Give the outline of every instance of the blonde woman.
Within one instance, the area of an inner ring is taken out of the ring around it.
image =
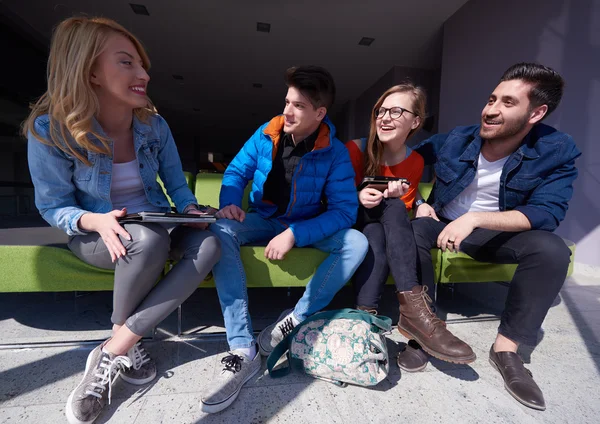
[[[98,417],[110,396],[112,382],[118,377],[132,384],[145,384],[156,377],[156,365],[139,341],[143,335],[162,320],[191,294],[220,258],[219,241],[199,223],[193,228],[144,223],[120,223],[117,219],[128,213],[147,211],[167,212],[171,208],[157,181],[157,172],[180,213],[202,214],[185,179],[176,146],[167,123],[156,112],[147,95],[149,59],[140,42],[122,26],[108,19],[77,17],[60,22],[53,35],[48,64],[48,90],[34,106],[23,130],[28,139],[29,166],[35,188],[36,205],[44,219],[69,234],[69,247],[81,260],[98,267],[115,270],[112,337],[93,350],[88,356],[83,379],[70,395],[65,409],[69,423],[91,423]],[[168,257],[178,261],[173,269],[157,283]]]
[[[360,183],[364,176],[381,176],[407,179],[408,184],[393,180],[382,190],[366,187],[359,191],[358,196],[360,205],[357,225],[369,241],[369,251],[354,277],[357,308],[376,313],[384,285],[390,273],[393,277],[397,292],[400,316],[398,330],[410,339],[426,333],[422,347],[429,353],[443,360],[459,363],[467,363],[475,360],[475,355],[469,346],[451,334],[432,310],[426,288],[421,285],[417,273],[417,250],[408,212],[415,202],[419,182],[423,171],[424,161],[420,155],[406,146],[406,141],[420,129],[425,118],[426,95],[423,89],[410,83],[406,83],[392,87],[384,92],[374,106],[368,139],[353,140],[347,143],[356,176],[356,185]],[[399,367],[410,372],[424,370],[429,359],[412,339],[397,359]]]

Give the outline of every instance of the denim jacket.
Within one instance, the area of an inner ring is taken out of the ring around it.
[[[581,153],[570,136],[544,124],[537,124],[524,139],[521,145],[508,159],[504,165],[500,178],[499,211],[517,210],[524,214],[530,222],[532,229],[554,231],[565,216],[573,190],[572,185],[578,174],[574,161]],[[458,196],[474,179],[482,142],[479,133],[480,126],[456,127],[451,133],[436,135],[422,142],[414,148],[422,155],[427,165],[434,164],[436,180],[429,202],[437,214],[446,205]]]
[[[110,197],[112,170],[112,156],[87,151],[87,156],[92,166],[87,165],[56,147],[42,143],[30,133],[28,137],[28,159],[30,172],[35,189],[35,203],[43,218],[51,225],[62,229],[69,235],[80,235],[86,233],[78,227],[79,218],[86,212],[107,213],[113,209]],[[134,147],[139,164],[139,171],[149,203],[166,212],[170,211],[170,204],[157,181],[157,172],[164,184],[167,192],[180,213],[187,205],[197,202],[186,181],[177,149],[170,130],[165,120],[160,115],[153,115],[146,124],[134,117],[133,125]],[[41,138],[50,139],[50,119],[48,115],[41,115],[35,121],[35,129]],[[100,126],[94,121],[95,128],[102,134]]]

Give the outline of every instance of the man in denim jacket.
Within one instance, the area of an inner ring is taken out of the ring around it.
[[[202,411],[213,413],[223,410],[235,400],[242,386],[260,370],[260,354],[266,355],[298,325],[309,316],[327,306],[334,296],[350,278],[367,254],[368,244],[365,235],[349,227],[355,223],[358,206],[353,170],[347,149],[335,136],[335,128],[326,116],[334,100],[335,90],[333,79],[327,70],[316,66],[293,67],[286,71],[287,93],[283,113],[260,127],[245,144],[229,165],[223,177],[218,221],[210,227],[221,242],[222,260],[212,269],[224,318],[230,352],[221,359],[223,370],[202,398]],[[329,254],[316,270],[303,295],[293,309],[283,311],[278,320],[261,332],[256,343],[253,333],[246,289],[246,276],[240,256],[240,245],[266,242],[265,257],[272,261],[282,260],[293,247],[311,246]],[[248,213],[241,209],[244,190],[249,181],[253,183],[249,198],[250,209]]]
[[[578,175],[574,160],[581,154],[570,136],[540,122],[558,106],[563,92],[563,79],[556,71],[538,64],[522,63],[513,66],[505,72],[481,113],[481,125],[456,128],[448,134],[433,136],[415,148],[424,158],[426,164],[434,164],[436,180],[432,194],[426,203],[418,199],[413,229],[416,240],[423,284],[432,285],[434,281],[430,249],[437,246],[443,250],[461,251],[479,261],[518,265],[511,284],[495,342],[490,349],[490,363],[501,372],[507,389],[518,401],[534,409],[545,410],[545,402],[542,393],[516,352],[519,344],[534,345],[545,316],[564,283],[570,261],[570,251],[561,238],[552,233],[564,218],[573,190],[572,184]]]

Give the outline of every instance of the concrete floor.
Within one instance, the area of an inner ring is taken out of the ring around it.
[[[401,373],[393,359],[404,338],[395,331],[389,339],[391,370],[387,380],[372,389],[353,387],[340,388],[295,372],[283,379],[273,379],[263,372],[243,388],[237,401],[228,410],[210,416],[200,411],[199,402],[202,391],[211,384],[212,376],[219,371],[218,355],[227,349],[224,337],[213,332],[222,331],[222,319],[214,289],[199,290],[183,305],[184,329],[191,333],[204,335],[203,340],[183,340],[176,337],[176,314],[172,314],[157,328],[155,340],[145,344],[159,366],[159,377],[146,387],[136,387],[120,381],[113,386],[112,403],[96,422],[101,423],[359,423],[388,423],[402,421],[413,423],[599,423],[600,417],[600,279],[573,276],[568,280],[545,321],[540,344],[534,349],[522,349],[521,354],[545,395],[548,410],[540,412],[522,406],[505,391],[501,377],[488,363],[487,355],[499,321],[493,317],[501,311],[507,290],[506,286],[492,283],[458,285],[454,293],[443,290],[439,302],[440,314],[450,321],[449,328],[474,348],[479,359],[468,367],[433,360],[423,373]],[[0,423],[65,423],[64,405],[69,393],[80,382],[87,355],[94,345],[61,347],[12,348],[0,350]],[[63,340],[104,339],[108,334],[112,293],[0,294],[0,324],[1,344],[13,344],[26,342],[49,343]],[[302,292],[298,290],[255,289],[250,291],[250,301],[255,329],[259,330],[275,319],[280,311],[293,304]],[[396,300],[391,286],[386,292],[383,312],[396,319]],[[352,291],[345,287],[330,306],[336,308],[352,304]]]

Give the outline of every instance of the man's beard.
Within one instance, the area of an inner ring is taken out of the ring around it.
[[[526,126],[528,122],[529,118],[529,114],[530,113],[526,114],[520,119],[509,124],[503,123],[501,129],[492,131],[490,136],[486,136],[485,133],[480,136],[486,140],[486,141],[497,142],[505,140],[521,132]],[[482,118],[482,126],[485,119],[486,118]]]

